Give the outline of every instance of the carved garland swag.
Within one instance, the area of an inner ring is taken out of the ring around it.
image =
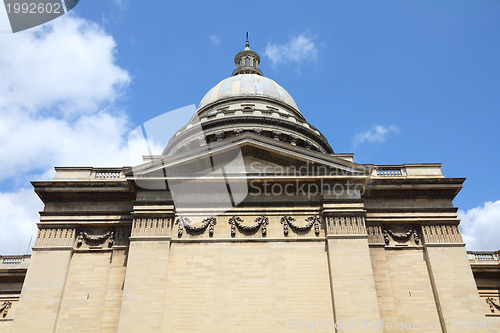
[[[269,218],[263,215],[256,218],[253,224],[249,225],[245,224],[242,218],[237,216],[233,216],[229,218],[228,222],[231,226],[231,236],[234,237],[237,229],[246,232],[257,232],[259,228],[261,228],[263,237],[267,235],[267,230],[269,223]],[[191,233],[203,233],[208,228],[210,237],[212,237],[214,233],[214,227],[217,222],[215,217],[211,217],[204,219],[200,225],[193,226],[191,220],[186,217],[179,217],[175,223],[178,227],[178,236],[181,237],[185,230]],[[302,225],[295,224],[296,220],[293,216],[283,216],[281,219],[281,224],[283,224],[283,231],[285,236],[288,236],[289,230],[290,228],[297,231],[307,231],[314,227],[314,231],[317,237],[320,233],[321,217],[317,216],[308,216],[305,220],[308,224]]]
[[[12,306],[12,302],[8,301],[4,301],[0,307],[0,312],[4,318],[5,317],[6,317],[8,313],[8,311],[11,307]]]
[[[178,235],[180,238],[183,234],[183,230],[185,229],[190,232],[199,233],[204,232],[208,226],[210,238],[214,233],[214,227],[217,222],[215,217],[210,217],[203,220],[201,225],[197,226],[192,226],[192,222],[189,218],[185,217],[179,217],[174,224],[178,225]]]
[[[415,243],[419,245],[420,241],[416,228],[412,227],[406,232],[402,233],[396,233],[394,232],[390,229],[384,228],[383,231],[384,240],[386,245],[389,245],[390,242],[389,235],[394,239],[398,241],[409,241],[412,235]]]
[[[108,247],[112,247],[114,243],[114,233],[113,231],[109,231],[102,235],[90,235],[85,231],[80,231],[77,237],[77,247],[81,247],[84,242],[88,245],[91,246],[97,246],[102,244],[106,242],[107,240],[108,244]]]
[[[495,302],[493,298],[489,297],[487,297],[486,300],[486,302],[489,306],[492,313],[496,312],[495,311],[495,309],[499,311],[500,311],[500,305]]]
[[[231,226],[231,236],[234,237],[236,233],[236,228],[244,231],[251,232],[257,232],[260,226],[262,226],[262,235],[265,236],[267,235],[267,226],[269,223],[268,217],[264,216],[257,217],[254,221],[255,223],[251,225],[247,225],[243,224],[244,220],[237,216],[233,216],[227,221]]]
[[[312,216],[308,217],[304,220],[308,222],[307,224],[302,226],[295,224],[296,219],[291,216],[283,216],[281,219],[281,224],[283,224],[283,231],[285,236],[288,236],[289,231],[289,227],[290,227],[295,230],[300,231],[306,231],[310,229],[314,226],[314,230],[317,237],[318,236],[320,232],[320,225],[321,221],[320,217],[316,215],[317,216]]]

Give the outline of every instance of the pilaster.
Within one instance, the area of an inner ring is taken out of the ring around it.
[[[470,332],[472,329],[481,331],[484,327],[486,319],[467,255],[457,222],[453,223],[427,223],[421,226],[424,240],[424,250],[436,302],[439,312],[443,332],[448,333]]]
[[[337,204],[333,203],[323,205],[323,214],[326,224],[326,233],[331,287],[334,311],[334,316],[338,332],[349,332],[354,329],[359,332],[382,332],[380,316],[368,243],[368,237],[365,222],[365,213],[362,202],[348,204],[342,203]]]
[[[50,332],[54,331],[60,307],[71,256],[75,234],[75,229],[71,228],[45,228],[43,227],[39,229],[36,242],[33,250],[28,271],[24,282],[19,304],[16,311],[16,315],[10,332]]]
[[[118,332],[155,332],[162,331],[164,323],[166,300],[167,277],[172,225],[174,221],[173,205],[158,205],[152,206],[143,205],[134,207],[134,219],[132,227],[122,301],[118,328]]]

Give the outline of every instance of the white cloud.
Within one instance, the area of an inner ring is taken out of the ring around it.
[[[123,91],[130,81],[130,77],[127,72],[115,64],[116,43],[112,37],[106,33],[95,23],[67,14],[40,28],[24,33],[0,35],[0,72],[2,76],[0,83],[0,110],[16,108],[33,112],[40,112],[52,107],[65,114],[76,114],[94,112],[103,103],[114,101]]]
[[[220,38],[216,37],[218,36],[212,35],[208,37],[210,38],[209,39],[211,43],[215,46],[219,46],[220,44]]]
[[[500,200],[493,202],[487,202],[482,206],[474,208],[467,211],[461,210],[458,211],[458,216],[461,220],[462,234],[467,250],[484,251],[498,251],[500,247]]]
[[[123,140],[127,130],[127,116],[115,110],[113,102],[125,92],[130,80],[128,72],[117,65],[115,57],[116,45],[114,39],[94,23],[68,14],[44,26],[21,34],[0,35],[0,71],[3,75],[0,81],[0,159],[0,181],[37,170],[42,171],[55,165],[100,165],[124,162]]]
[[[8,34],[12,33],[12,31],[6,10],[0,10],[0,34]]]
[[[0,254],[25,252],[31,235],[36,229],[36,223],[39,219],[38,212],[44,207],[27,181],[31,179],[39,180],[53,175],[53,166],[116,166],[129,165],[129,155],[126,143],[129,127],[127,114],[119,111],[115,104],[118,98],[125,93],[131,80],[128,72],[117,65],[115,57],[116,45],[114,39],[95,23],[68,14],[42,27],[21,33],[0,35],[0,72],[3,76],[0,85],[0,182],[3,186],[0,190]],[[19,189],[13,186],[20,183]]]
[[[272,62],[273,66],[284,63],[300,63],[305,60],[317,59],[318,50],[312,38],[302,34],[300,34],[284,44],[271,44],[269,41],[264,53]]]
[[[23,254],[28,252],[30,238],[33,237],[31,246],[33,246],[37,230],[36,224],[39,220],[38,212],[43,209],[43,204],[34,191],[30,188],[22,188],[12,192],[0,193],[0,254]]]
[[[19,111],[13,115],[5,114],[0,114],[0,121],[2,128],[0,132],[0,139],[3,143],[0,147],[0,181],[11,178],[17,178],[34,170],[46,170],[56,165],[87,166],[105,166],[122,165],[128,163],[128,151],[125,145],[124,138],[127,133],[127,116],[103,112],[92,115],[85,115],[78,117],[75,121],[51,117],[44,117],[32,116],[24,112]]]
[[[398,126],[391,125],[387,127],[375,124],[368,130],[364,132],[358,133],[353,137],[353,142],[354,148],[366,142],[371,143],[380,143],[384,142],[389,134],[393,132],[399,132]]]

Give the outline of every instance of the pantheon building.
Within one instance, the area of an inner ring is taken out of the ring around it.
[[[44,204],[31,256],[0,256],[0,332],[319,332],[500,332],[500,268],[498,252],[466,252],[453,202],[465,179],[445,177],[439,164],[376,165],[355,163],[352,154],[335,152],[321,132],[306,120],[307,110],[300,111],[290,93],[259,70],[260,58],[247,44],[235,57],[236,70],[206,93],[189,121],[166,143],[162,154],[145,156],[143,164],[133,167],[57,167],[53,180],[31,182]]]

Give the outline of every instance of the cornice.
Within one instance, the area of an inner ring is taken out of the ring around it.
[[[398,189],[396,188],[380,190],[374,190],[368,188],[361,198],[368,199],[440,199],[438,198],[448,199],[452,200],[458,193],[460,189]]]
[[[77,192],[73,191],[69,192],[47,192],[37,191],[37,193],[44,203],[51,202],[98,202],[102,201],[107,202],[123,201],[132,202],[135,200],[136,196],[135,192]]]
[[[266,102],[270,102],[275,103],[284,108],[290,110],[294,114],[301,120],[306,121],[304,116],[300,112],[299,110],[288,104],[278,99],[273,98],[268,96],[256,95],[239,95],[237,96],[230,96],[219,99],[204,106],[196,111],[198,115],[202,113],[206,110],[213,107],[217,106],[217,105],[235,101],[238,102],[244,102],[247,100],[253,101],[258,100]]]
[[[305,141],[310,145],[310,142],[320,146],[327,154],[333,153],[333,150],[329,144],[327,139],[316,129],[319,134],[316,133],[313,126],[306,127],[291,121],[269,117],[243,116],[234,116],[219,118],[215,118],[202,123],[201,125],[204,132],[204,136],[205,140],[218,131],[233,132],[237,129],[245,131],[252,131],[244,128],[251,127],[259,129],[263,131],[279,131],[283,130],[292,133],[297,133],[300,140]],[[193,137],[193,132],[199,131],[195,127],[184,131],[171,142],[170,141],[164,152],[166,154]],[[285,142],[289,145],[293,144]]]
[[[425,177],[419,178],[375,178],[377,179],[372,178],[368,184],[369,188],[377,189],[392,188],[396,186],[420,184],[425,185],[433,184],[442,185],[455,185],[456,188],[461,188],[461,186],[466,179],[467,178],[447,178]]]
[[[409,207],[401,208],[367,208],[365,207],[368,213],[400,213],[404,212],[405,213],[418,213],[422,212],[431,213],[437,212],[456,213],[459,209],[454,207],[450,208],[413,208]]]

